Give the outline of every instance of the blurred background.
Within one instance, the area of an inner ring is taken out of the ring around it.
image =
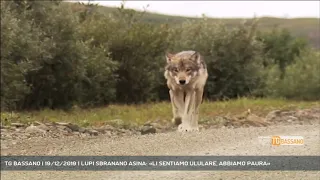
[[[25,1],[1,1],[1,109],[9,110],[69,109],[76,105],[84,108],[93,107],[101,107],[111,104],[131,104],[154,103],[162,101],[169,101],[168,91],[163,75],[165,63],[164,52],[177,52],[190,49],[198,51],[204,56],[208,65],[209,77],[205,92],[206,101],[228,100],[241,97],[266,98],[283,98],[291,100],[320,100],[319,53],[320,43],[319,26],[319,1],[260,1],[255,2],[183,1],[142,1],[138,2],[132,1],[125,2],[117,1],[74,1],[70,2],[58,1]]]

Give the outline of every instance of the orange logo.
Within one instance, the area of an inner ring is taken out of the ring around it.
[[[272,136],[272,140],[271,144],[274,146],[287,145],[303,145],[304,143],[304,138],[301,136]]]
[[[281,140],[280,136],[273,136],[272,139],[272,145],[277,146],[281,145],[280,144],[280,140]]]

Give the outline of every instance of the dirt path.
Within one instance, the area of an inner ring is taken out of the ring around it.
[[[263,128],[245,128],[229,129],[225,128],[217,129],[211,129],[196,133],[188,133],[184,134],[172,132],[163,134],[158,134],[117,138],[107,138],[102,136],[91,138],[78,138],[72,137],[61,139],[39,138],[35,138],[9,146],[0,152],[5,155],[9,152],[13,155],[320,155],[320,124],[309,125],[272,126]],[[217,171],[213,172],[185,172],[181,171],[161,172],[158,171],[148,172],[51,172],[1,172],[1,180],[18,179],[16,180],[25,179],[40,180],[45,179],[60,180],[68,179],[85,180],[92,179],[96,180],[105,179],[188,179],[293,179],[318,179],[320,176],[320,172],[249,172],[239,171],[221,172]],[[275,135],[294,135],[303,136],[305,140],[305,145],[301,146],[286,146],[274,147],[267,143],[263,143],[257,138],[260,136],[272,136]]]

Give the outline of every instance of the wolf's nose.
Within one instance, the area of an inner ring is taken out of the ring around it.
[[[184,80],[179,80],[179,83],[183,85],[187,82]]]

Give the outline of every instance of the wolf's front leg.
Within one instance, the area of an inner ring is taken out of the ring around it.
[[[199,131],[198,124],[193,120],[196,118],[195,115],[195,91],[190,91],[186,94],[184,111],[182,121],[183,122],[179,125],[178,130],[180,132],[184,132]]]
[[[183,92],[175,91],[171,90],[169,91],[172,107],[173,117],[172,122],[176,125],[178,125],[182,123],[182,119],[184,107],[184,99]]]

